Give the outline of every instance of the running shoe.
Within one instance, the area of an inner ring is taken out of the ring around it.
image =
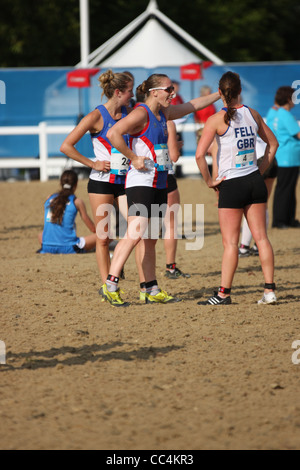
[[[78,254],[85,254],[86,252],[84,248],[80,248],[76,245],[73,245],[73,247],[74,251]]]
[[[277,299],[275,293],[272,291],[268,293],[264,293],[262,299],[257,302],[260,305],[272,304],[276,304],[277,303]]]
[[[125,280],[125,272],[123,267],[120,274],[120,279]]]
[[[228,305],[232,303],[231,298],[230,296],[223,298],[216,294],[215,295],[211,297],[207,300],[205,301],[201,301],[196,304],[200,305]]]
[[[256,256],[260,255],[259,254],[258,249],[255,243],[251,248],[250,250],[250,254]]]
[[[166,291],[161,290],[160,292],[155,295],[152,295],[148,293],[145,293],[145,303],[147,304],[156,303],[160,303],[164,304],[169,303],[174,303],[179,302],[183,299],[181,299],[168,295]]]
[[[141,291],[140,292],[139,298],[140,300],[145,302],[146,298],[146,292],[142,291]]]
[[[104,297],[103,294],[103,289],[105,285],[106,284],[102,285],[98,292],[100,296]]]
[[[165,275],[166,278],[171,279],[178,279],[180,277],[186,278],[190,278],[191,277],[190,274],[184,273],[179,269],[178,268],[174,268],[176,269],[172,272],[168,270],[166,270]]]
[[[249,257],[251,254],[250,247],[245,245],[241,245],[239,248],[239,251],[238,256],[241,258],[245,257]]]
[[[108,301],[112,306],[119,307],[126,307],[130,306],[130,303],[126,302],[123,301],[120,296],[120,289],[119,289],[115,292],[108,292],[107,287],[105,283],[100,290],[99,294],[102,288],[102,294],[103,300]]]

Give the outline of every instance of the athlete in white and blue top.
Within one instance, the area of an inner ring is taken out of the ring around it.
[[[106,281],[110,266],[109,247],[111,236],[108,229],[107,216],[107,211],[100,208],[113,208],[115,201],[126,221],[127,217],[127,206],[124,183],[128,165],[127,158],[114,148],[107,136],[109,131],[130,112],[130,101],[133,96],[133,77],[127,73],[115,73],[109,70],[100,75],[99,79],[100,85],[107,100],[104,104],[99,106],[83,118],[62,144],[61,151],[71,158],[90,168],[91,172],[88,185],[88,192],[95,225],[97,229],[96,257],[102,283]],[[94,151],[94,158],[90,159],[80,153],[76,148],[76,144],[87,132],[91,135]],[[122,140],[127,148],[128,140],[125,136]]]
[[[278,144],[274,135],[257,111],[240,104],[241,84],[239,75],[232,72],[226,72],[221,78],[219,84],[219,91],[225,107],[207,120],[196,152],[196,160],[200,171],[205,181],[210,188],[219,191],[219,220],[224,249],[222,264],[221,283],[218,294],[211,297],[205,303],[211,305],[222,305],[231,303],[230,291],[235,271],[238,264],[238,247],[242,217],[246,217],[248,224],[258,248],[265,280],[265,289],[264,296],[258,303],[263,304],[276,302],[274,278],[274,259],[272,247],[267,236],[265,211],[266,213],[267,189],[262,175],[274,159]],[[205,157],[207,152],[215,137],[219,146],[218,153],[218,178],[214,181],[210,174]],[[256,152],[256,139],[257,134],[267,143],[263,160],[258,170]]]
[[[128,168],[128,160],[117,151],[112,146],[107,137],[108,130],[118,121],[114,119],[104,105],[101,105],[96,108],[101,114],[103,121],[103,128],[97,133],[91,133],[92,140],[95,157],[95,161],[106,161],[110,162],[110,172],[99,171],[92,169],[90,175],[90,179],[94,181],[111,183],[114,184],[125,184],[125,179]],[[128,111],[126,106],[121,106],[121,118],[127,117]],[[123,137],[127,146],[129,144],[129,135]]]
[[[149,107],[142,103],[137,106],[144,108],[147,113],[147,122],[145,126],[139,133],[130,136],[130,149],[137,155],[142,155],[149,159],[147,163],[147,172],[138,170],[131,164],[126,177],[126,188],[130,188],[138,186],[145,186],[164,190],[167,186],[167,181],[168,171],[172,168],[172,164],[169,158],[167,145],[168,137],[167,121],[164,113],[160,110],[157,118],[153,113]]]
[[[237,177],[245,176],[258,170],[257,164],[256,145],[258,126],[249,108],[243,104],[240,107],[235,108],[236,110],[234,117],[230,124],[223,135],[216,135],[216,139],[218,146],[217,160],[218,170],[218,180],[226,177],[226,180]],[[227,107],[221,110],[227,112]]]

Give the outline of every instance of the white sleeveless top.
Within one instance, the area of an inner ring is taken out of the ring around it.
[[[217,163],[218,167],[218,180],[226,176],[226,180],[247,175],[257,170],[256,140],[257,136],[258,126],[250,110],[247,106],[243,105],[237,109],[233,119],[231,120],[227,130],[223,135],[217,135],[216,138],[218,145]],[[228,109],[222,108],[226,111]]]

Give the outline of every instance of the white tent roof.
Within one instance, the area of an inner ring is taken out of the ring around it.
[[[120,68],[143,67],[151,69],[161,66],[179,66],[201,61],[197,55],[192,52],[170,34],[161,24],[162,23],[172,30],[195,50],[208,59],[219,65],[223,64],[222,60],[211,52],[162,13],[158,9],[156,0],[151,0],[146,11],[106,42],[88,56],[88,67],[100,66],[105,68],[112,67]],[[116,49],[120,43],[124,41],[135,32],[136,33],[128,42],[111,55],[112,51]],[[81,68],[81,62],[76,66]]]
[[[178,66],[194,62],[199,62],[199,57],[191,52],[178,41],[171,36],[155,19],[150,19],[140,31],[134,36],[122,47],[115,53],[106,60],[100,63],[102,67],[119,67],[124,68],[139,67],[146,64],[149,69],[162,66]]]

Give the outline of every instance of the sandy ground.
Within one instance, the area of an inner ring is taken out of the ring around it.
[[[292,362],[292,353],[300,363],[300,355],[292,347],[293,341],[300,340],[299,319],[300,229],[268,229],[275,253],[278,306],[260,306],[256,304],[262,293],[263,280],[258,257],[241,259],[234,281],[231,306],[221,307],[197,306],[197,300],[206,298],[219,284],[222,246],[213,191],[207,189],[200,178],[179,180],[182,203],[205,204],[205,236],[203,250],[186,251],[186,240],[179,240],[177,265],[193,276],[189,279],[167,280],[163,277],[165,261],[162,240],[157,243],[157,276],[161,287],[183,298],[183,303],[168,305],[143,305],[138,299],[138,279],[133,255],[126,265],[126,280],[122,282],[124,298],[133,301],[130,309],[117,309],[101,302],[98,293],[100,283],[94,254],[80,255],[38,255],[37,232],[42,229],[43,218],[42,207],[44,199],[58,188],[58,181],[22,183],[0,183],[1,320],[0,339],[6,343],[6,365],[0,365],[0,449],[96,449],[119,450],[266,449],[300,449],[300,413],[299,390],[300,365]],[[85,180],[81,181],[77,193],[89,206]],[[82,222],[78,220],[78,235],[88,234]],[[300,204],[296,215],[300,220]]]

